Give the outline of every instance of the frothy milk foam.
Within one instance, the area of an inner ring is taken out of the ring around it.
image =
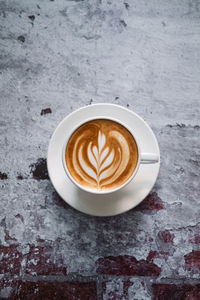
[[[108,190],[113,189],[125,183],[133,173],[137,165],[138,157],[138,151],[136,143],[130,132],[122,125],[114,121],[103,119],[97,119],[86,123],[79,127],[71,136],[67,145],[65,153],[65,158],[67,167],[72,177],[81,185],[87,188],[95,190]]]

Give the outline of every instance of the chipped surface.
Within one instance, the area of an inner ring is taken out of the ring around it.
[[[154,296],[154,300],[168,300],[177,299],[192,300],[196,300],[200,299],[200,284],[196,285],[190,285],[184,284],[186,285],[165,284],[156,284],[154,285],[153,286]]]
[[[0,5],[0,160],[0,299],[44,298],[59,299],[60,295],[68,299],[132,300],[199,299],[200,249],[200,210],[199,206],[200,148],[199,96],[200,86],[200,47],[199,30],[200,5],[198,0],[168,1],[99,1],[95,0],[75,1],[56,0],[51,1],[1,0]],[[136,208],[120,216],[104,218],[90,217],[74,210],[59,197],[49,181],[46,165],[48,143],[55,128],[66,115],[81,106],[94,104],[99,102],[116,103],[135,111],[149,123],[157,136],[161,152],[161,168],[155,187],[147,198]]]
[[[114,257],[112,256],[101,258],[97,261],[97,273],[104,274],[113,275],[134,276],[145,276],[156,277],[160,275],[161,271],[161,270],[158,266],[151,262],[143,260],[139,260],[139,261],[132,256],[123,255],[123,256]]]

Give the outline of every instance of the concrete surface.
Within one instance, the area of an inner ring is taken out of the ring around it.
[[[0,156],[1,160],[0,173],[0,299],[82,299],[120,299],[124,300],[173,299],[195,300],[200,299],[200,190],[199,186],[200,164],[200,0],[149,1],[93,0],[64,0],[12,1],[0,0],[0,7]],[[108,102],[120,104],[131,109],[143,117],[153,129],[159,141],[161,152],[161,168],[158,180],[152,192],[140,206],[120,216],[105,218],[98,218],[85,215],[76,211],[63,202],[55,192],[48,178],[45,161],[50,137],[58,123],[70,112],[82,106],[100,102]]]

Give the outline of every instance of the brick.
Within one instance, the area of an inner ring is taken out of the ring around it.
[[[9,246],[0,246],[0,259],[1,257],[0,264],[0,273],[3,274],[7,273],[12,275],[16,275],[19,274],[21,266],[22,258],[22,253],[19,252],[17,248],[18,245],[11,245]]]
[[[193,269],[197,269],[199,272],[200,268],[200,251],[195,251],[193,250],[192,252],[187,254],[187,255],[184,256],[186,265],[189,270]]]
[[[159,232],[159,235],[161,239],[162,239],[164,243],[173,243],[174,238],[174,234],[167,230]]]
[[[169,252],[165,252],[161,251],[161,252],[154,251],[150,251],[148,256],[147,259],[148,262],[153,262],[154,258],[164,258],[166,261],[169,256]]]
[[[178,286],[174,284],[154,284],[153,287],[153,294],[154,300],[199,300],[200,298],[200,284],[194,286],[190,285],[178,285]]]
[[[109,299],[122,300],[128,300],[129,296],[128,290],[130,286],[134,285],[133,284],[130,280],[124,281],[124,280],[120,278],[118,279],[108,280],[103,282],[102,285],[102,299],[105,300]]]
[[[194,234],[194,237],[190,239],[189,240],[190,243],[196,244],[200,244],[200,235],[196,234],[195,236]]]
[[[188,241],[191,243],[196,244],[200,244],[200,226],[198,223],[197,225],[192,227],[191,229],[190,227],[189,233],[189,237]]]
[[[18,283],[18,288],[16,294],[16,299],[40,300],[62,300],[60,299],[67,300],[97,300],[96,283],[94,282],[85,282],[87,283],[79,282],[61,282],[53,281],[49,282],[45,281],[35,282],[22,281]]]
[[[195,235],[194,238],[194,243],[196,244],[200,244],[200,235]]]
[[[136,210],[162,210],[164,208],[163,203],[159,196],[158,196],[156,192],[153,192],[147,196],[135,209]]]
[[[25,281],[20,281],[22,280],[17,281],[12,279],[2,279],[0,282],[0,299],[5,299],[14,300],[18,299],[39,300],[62,300],[60,299],[67,300],[97,300],[96,283],[94,282],[85,282],[87,283],[79,282],[73,282],[41,281],[37,282]]]
[[[122,256],[116,256],[118,257],[110,256],[102,258],[101,259],[100,257],[96,263],[97,273],[102,274],[114,275],[129,276],[150,276],[155,277],[159,276],[161,272],[161,268],[160,268],[155,264],[146,260],[140,260],[138,261],[135,257],[126,255]]]
[[[17,282],[11,278],[4,278],[0,280],[0,299],[4,299],[15,300],[16,298],[15,299],[15,294],[16,290]]]
[[[145,299],[151,299],[149,293],[149,292],[144,281],[137,278],[131,278],[125,279],[121,277],[115,277],[111,279],[105,279],[102,283],[102,290],[101,299],[104,300],[129,300],[136,299],[140,300]]]
[[[62,257],[57,253],[55,251],[51,245],[47,245],[41,246],[30,245],[30,250],[27,256],[26,269],[26,274],[35,275],[66,275],[67,273],[67,268],[64,264]]]

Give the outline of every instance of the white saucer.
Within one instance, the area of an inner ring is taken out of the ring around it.
[[[59,195],[70,205],[74,208],[80,211],[91,215],[100,216],[113,216],[127,211],[133,208],[141,202],[149,193],[154,185],[158,175],[160,164],[160,162],[152,164],[142,164],[132,182],[130,183],[119,191],[105,195],[93,195],[78,188],[72,183],[65,173],[62,162],[62,152],[63,144],[66,139],[67,134],[73,130],[78,121],[79,123],[84,120],[95,116],[102,116],[115,118],[120,120],[130,128],[132,128],[139,144],[142,152],[148,152],[160,154],[157,140],[153,132],[147,123],[135,113],[127,109],[117,105],[106,103],[96,104],[84,107],[70,114],[58,125],[51,138],[48,150],[47,164],[49,176],[54,187]]]

